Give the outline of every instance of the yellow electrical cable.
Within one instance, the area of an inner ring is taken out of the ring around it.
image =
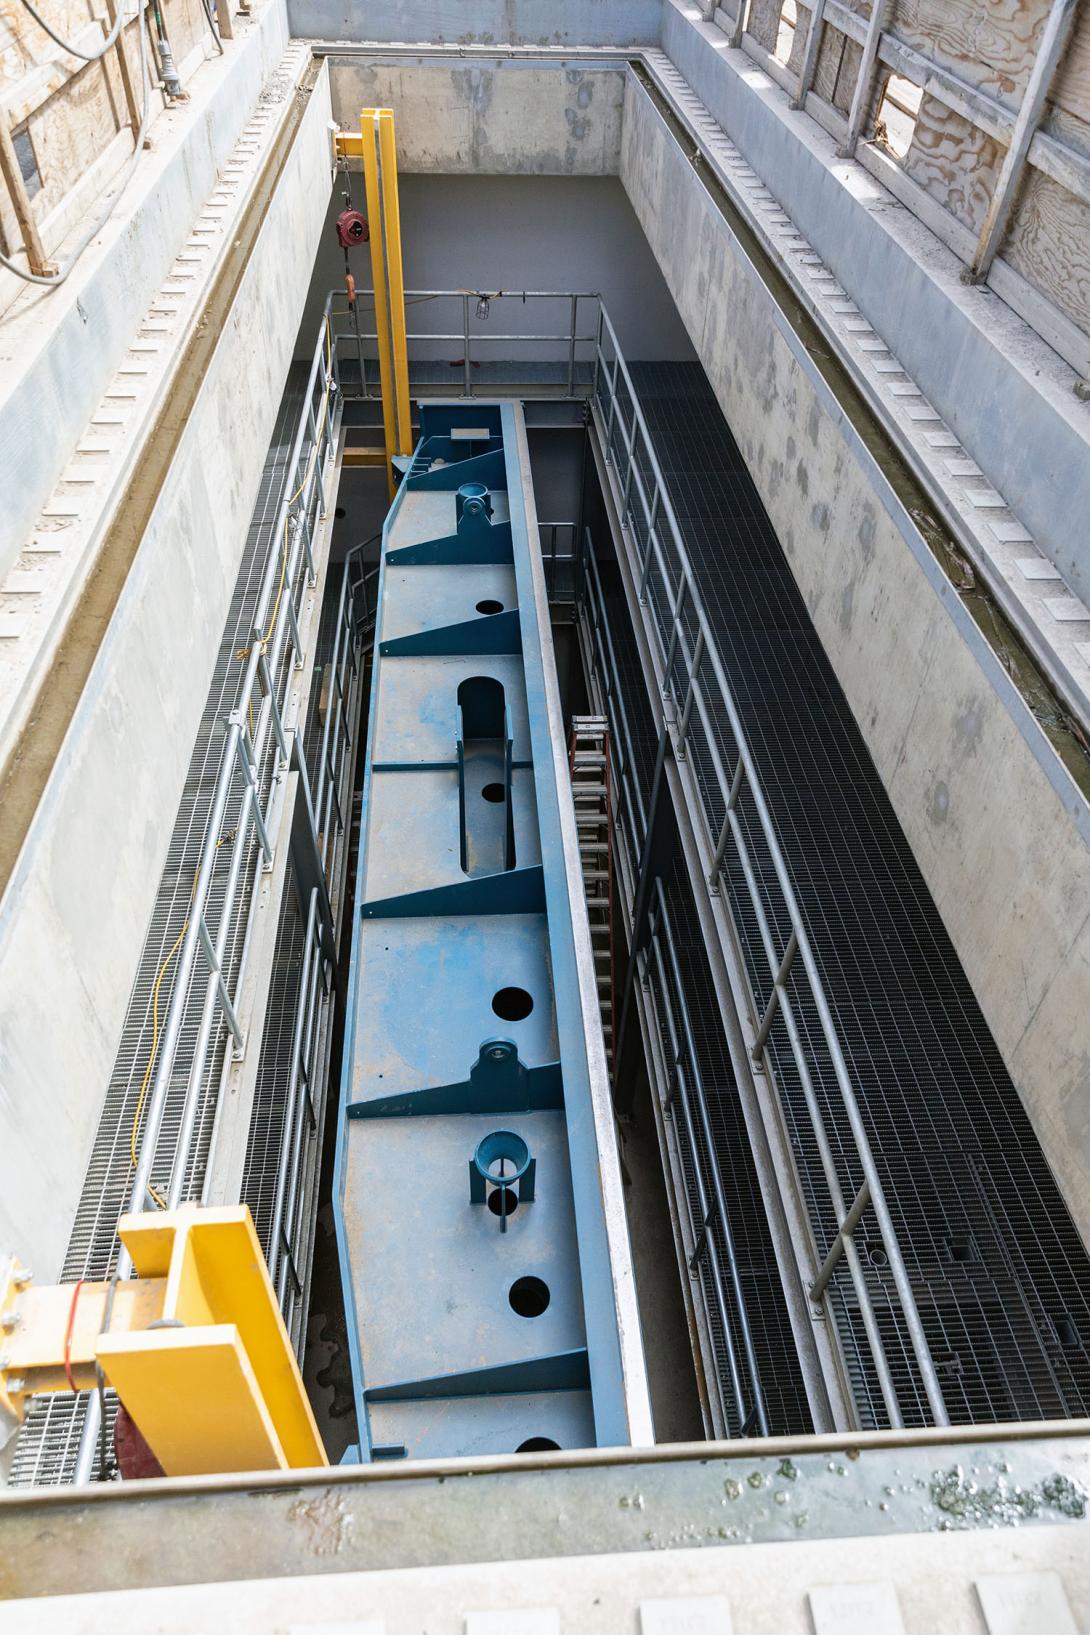
[[[190,923],[189,912],[176,939],[160,965],[153,988],[152,1001],[152,1041],[130,1133],[130,1148],[132,1167],[136,1168],[138,1163],[137,1146],[137,1134],[148,1088],[157,1053],[159,1032],[158,1003],[161,984],[169,965],[178,951]],[[149,1182],[147,1190],[159,1209],[166,1209],[166,1202]],[[199,866],[195,873],[190,900],[190,907],[195,899],[200,872]],[[216,844],[216,851],[234,838],[234,830],[219,839]]]
[[[133,1169],[138,1166],[137,1135],[148,1087],[157,1053],[159,1032],[158,1011],[159,992],[164,975],[179,948],[188,928],[190,917],[189,912],[175,941],[159,967],[153,988],[152,1003],[152,1041],[130,1133],[130,1150]],[[166,1209],[166,1203],[149,1181],[148,1191],[159,1209]],[[195,874],[190,901],[191,906],[195,897],[199,868]]]

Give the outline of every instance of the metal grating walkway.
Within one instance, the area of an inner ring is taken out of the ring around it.
[[[130,1140],[152,1039],[152,997],[156,975],[185,921],[223,751],[223,723],[237,703],[244,669],[237,654],[250,640],[257,601],[284,490],[288,462],[302,404],[307,369],[294,368],[281,403],[189,768],[96,1136],[62,1274],[62,1281],[110,1276],[117,1253],[116,1223],[126,1207],[133,1176]],[[33,1402],[17,1445],[11,1480],[14,1486],[62,1483],[71,1478],[83,1419],[83,1397],[52,1396]],[[218,1047],[209,1053],[184,1198],[201,1195],[227,1034],[221,1028]],[[158,1143],[153,1182],[161,1190],[168,1184],[187,1086],[185,1073],[178,1072],[172,1085]],[[191,985],[178,1063],[191,1055],[204,995],[202,983]],[[248,900],[241,894],[224,962],[225,971],[233,971],[241,952]],[[170,1001],[173,964],[164,976],[157,1003],[160,1023]],[[243,876],[249,879],[257,851],[252,838]],[[234,818],[229,808],[224,833],[229,836]]]
[[[699,1215],[695,1163],[711,1162],[722,1176],[732,1235],[739,1254],[743,1288],[772,1435],[807,1434],[813,1429],[755,1163],[719,1013],[712,977],[684,861],[677,855],[663,882],[674,931],[685,1001],[692,1018],[701,1073],[707,1094],[713,1139],[713,1153],[689,1152],[683,1126],[675,1121],[679,1153],[693,1216]],[[601,571],[618,685],[629,730],[633,770],[646,801],[650,797],[656,757],[656,736],[641,666],[616,569],[603,564]],[[724,1319],[731,1327],[736,1354],[742,1346],[736,1311],[720,1314],[711,1284],[707,1257],[700,1264],[711,1343],[721,1379],[728,1375],[723,1330]],[[738,1436],[743,1428],[727,1404],[728,1433]]]
[[[951,1418],[958,1423],[1076,1416],[1090,1412],[1090,1263],[824,652],[748,472],[699,365],[634,365],[632,374],[788,863],[868,1128]],[[788,1127],[820,1254],[829,1247],[820,1170],[792,1061],[773,1030],[771,1050]],[[849,1283],[837,1279],[832,1293],[852,1387],[864,1425],[885,1423]],[[910,1403],[916,1382],[892,1317],[884,1258],[864,1226],[856,1236],[900,1391]],[[800,993],[792,997],[812,1047],[811,1060],[822,1110],[849,1176],[851,1146],[815,1020]],[[768,999],[768,976],[737,875],[730,881],[736,920],[759,1007]],[[710,778],[703,782],[714,834],[724,815]]]

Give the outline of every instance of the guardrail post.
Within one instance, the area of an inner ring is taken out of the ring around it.
[[[683,710],[676,734],[675,760],[684,761],[688,728],[695,694],[698,670],[703,656],[705,636],[703,626],[700,627],[689,669],[689,678]]]
[[[830,1279],[845,1249],[848,1238],[852,1236],[870,1200],[870,1185],[864,1180],[817,1275],[809,1287],[810,1296],[816,1303],[822,1299]]]
[[[751,1049],[751,1054],[755,1061],[760,1057],[767,1041],[780,1001],[784,983],[789,973],[798,949],[798,941],[796,931],[792,930],[783,958],[774,977],[773,987]]]
[[[805,49],[796,92],[791,105],[796,109],[803,108],[814,77],[823,30],[825,6],[825,0],[813,0]]]
[[[471,366],[469,344],[470,329],[469,310],[469,295],[464,293],[462,298],[463,310],[463,341],[464,345],[463,366],[463,376],[464,394],[468,399],[472,394]]]
[[[873,97],[875,76],[878,64],[878,47],[889,0],[871,0],[871,14],[868,23],[851,104],[846,135],[840,151],[842,157],[850,158],[854,156]]]

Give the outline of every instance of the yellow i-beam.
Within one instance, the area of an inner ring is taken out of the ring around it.
[[[396,489],[392,464],[393,455],[410,455],[413,446],[408,381],[404,288],[393,112],[387,109],[364,109],[361,114],[361,142],[370,242],[389,495],[392,500]]]

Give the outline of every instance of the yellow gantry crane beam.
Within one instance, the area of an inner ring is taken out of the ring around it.
[[[12,1260],[0,1264],[0,1445],[21,1421],[32,1395],[94,1389],[101,1370],[167,1475],[315,1467],[328,1462],[247,1206],[205,1209],[189,1204],[176,1210],[128,1215],[120,1220],[119,1235],[131,1257],[135,1276],[129,1280],[34,1287],[30,1275]]]
[[[413,445],[409,392],[403,270],[394,117],[390,109],[363,109],[360,118],[360,135],[339,131],[336,141],[338,155],[362,158],[372,271],[389,494],[392,500],[396,486],[392,461],[395,455],[411,455]]]

